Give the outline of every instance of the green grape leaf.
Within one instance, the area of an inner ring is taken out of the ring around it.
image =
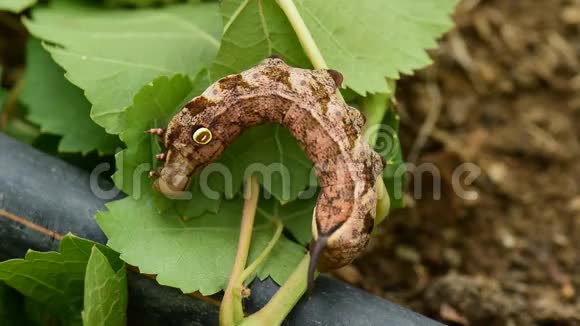
[[[169,218],[158,213],[153,198],[144,196],[138,200],[130,197],[107,204],[109,211],[99,212],[95,218],[109,239],[108,246],[120,252],[124,261],[139,268],[142,273],[157,275],[157,281],[161,284],[178,288],[186,293],[198,291],[205,295],[210,295],[226,288],[233,264],[237,246],[243,201],[239,196],[232,200],[223,201],[217,214],[207,212],[200,216],[186,221],[178,218]],[[261,280],[269,275],[278,283],[283,283],[302,258],[305,252],[304,248],[282,237],[257,273]],[[257,215],[249,256],[249,262],[256,258],[267,245],[274,233],[274,226],[272,222]]]
[[[459,0],[404,1],[396,0],[367,0],[353,1],[347,0],[331,1],[314,1],[296,0],[296,5],[325,60],[328,66],[341,71],[344,76],[345,85],[362,95],[379,92],[390,93],[386,78],[398,80],[400,72],[408,74],[432,62],[424,49],[436,47],[435,39],[452,27],[452,22],[449,16]]]
[[[63,69],[53,62],[48,53],[42,47],[39,41],[35,39],[30,39],[27,46],[27,68],[25,78],[25,85],[20,99],[28,108],[28,119],[40,126],[42,132],[63,136],[57,149],[61,152],[80,152],[84,154],[96,150],[100,153],[111,154],[120,144],[117,137],[106,134],[104,130],[90,119],[90,104],[85,98],[81,90],[66,80]]]
[[[79,238],[68,234],[61,240],[59,252],[38,252],[29,250],[24,259],[16,259],[0,262],[0,281],[4,281],[7,285],[15,289],[27,297],[45,305],[52,312],[64,316],[79,314],[82,308],[85,273],[92,247],[97,246],[105,255],[115,270],[120,269],[123,263],[118,258],[116,253],[104,246],[96,244],[91,241]]]
[[[52,325],[57,326],[82,326],[82,321],[80,313],[81,312],[65,316],[56,315],[50,311],[48,307],[42,303],[40,303],[29,297],[24,297],[24,310],[23,315],[26,320],[22,323],[13,325],[42,326]]]
[[[31,7],[36,4],[37,0],[2,0],[0,3],[0,10],[9,11],[15,13],[19,13],[30,7]]]
[[[271,220],[277,218],[281,220],[284,225],[290,232],[297,242],[306,245],[311,241],[312,235],[311,228],[314,208],[318,197],[317,187],[314,184],[313,187],[301,193],[300,198],[289,203],[282,205],[279,201],[274,198],[266,199],[261,200],[257,209],[257,214]]]
[[[213,80],[250,68],[265,58],[273,54],[283,54],[286,62],[293,66],[304,67],[310,67],[308,59],[305,55],[293,30],[282,11],[274,1],[249,0],[226,0],[221,2],[221,10],[224,22],[224,32],[220,49],[211,69],[211,76]]]
[[[84,309],[82,313],[83,326],[122,326],[126,325],[126,312],[128,301],[126,270],[125,266],[116,271],[111,266],[106,256],[95,246],[94,246],[87,264],[84,293]]]
[[[453,25],[449,17],[458,0],[405,1],[393,0],[362,0],[316,1],[294,0],[300,16],[292,18],[303,20],[307,28],[328,66],[343,73],[345,86],[362,95],[369,93],[391,93],[387,79],[398,79],[400,73],[409,73],[430,63],[426,48],[436,47],[435,40]],[[217,76],[253,65],[265,56],[274,52],[285,56],[290,64],[308,68],[309,64],[304,62],[304,54],[300,51],[301,47],[284,13],[271,1],[249,0],[225,0],[221,8],[225,21],[225,32],[222,44],[213,69]],[[292,2],[289,0],[278,0],[276,2]]]
[[[24,313],[24,301],[22,296],[16,291],[6,285],[2,282],[0,282],[0,320],[4,323],[10,325],[21,325],[25,323]]]
[[[194,1],[188,3],[152,9],[128,10],[110,10],[94,7],[71,1],[56,1],[51,3],[51,7],[35,8],[32,14],[32,19],[25,19],[24,22],[30,33],[48,43],[47,48],[56,62],[66,70],[66,77],[75,85],[81,88],[92,105],[91,118],[110,133],[120,133],[123,129],[123,110],[131,104],[133,96],[144,85],[159,76],[172,76],[178,73],[186,74],[192,78],[205,66],[212,62],[217,52],[222,29],[217,3]]]
[[[296,199],[300,192],[308,186],[313,165],[297,142],[288,130],[279,125],[264,125],[249,129],[238,139],[229,146],[216,163],[223,164],[231,174],[231,184],[224,183],[223,178],[219,173],[210,175],[208,182],[211,189],[215,189],[228,194],[235,194],[241,187],[245,178],[251,173],[256,175],[260,183],[266,191],[281,201],[286,202]],[[229,189],[223,187],[228,185]]]

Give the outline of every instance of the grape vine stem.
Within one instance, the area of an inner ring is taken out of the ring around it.
[[[296,6],[292,0],[275,0],[285,14],[294,30],[307,56],[315,69],[328,69],[327,64],[310,31],[306,25]]]
[[[244,191],[244,198],[245,198],[241,224],[237,251],[231,275],[220,306],[220,325],[225,326],[230,326],[238,324],[243,318],[243,311],[239,284],[241,283],[239,280],[242,275],[246,265],[252,238],[253,228],[259,195],[259,184],[256,176],[251,176],[246,179]]]

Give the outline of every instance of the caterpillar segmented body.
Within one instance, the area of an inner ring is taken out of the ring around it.
[[[309,276],[309,288],[311,288],[315,269],[326,270],[337,268],[348,264],[360,254],[368,243],[374,223],[377,198],[375,183],[384,167],[384,160],[366,142],[362,135],[364,116],[357,110],[347,105],[335,92],[342,81],[342,74],[332,70],[310,70],[291,67],[278,57],[272,57],[262,61],[259,65],[236,75],[227,76],[213,84],[201,95],[193,99],[171,120],[163,137],[167,152],[164,156],[165,163],[159,172],[153,188],[166,195],[175,196],[186,190],[193,175],[202,168],[219,157],[223,152],[246,128],[265,123],[278,123],[289,130],[314,164],[321,188],[312,222],[313,240],[310,247],[311,257]]]

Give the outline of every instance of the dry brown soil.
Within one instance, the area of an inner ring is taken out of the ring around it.
[[[470,0],[462,2],[455,17],[457,27],[440,44],[440,48],[432,53],[435,64],[399,83],[397,97],[402,129],[401,138],[406,159],[415,163],[433,163],[440,169],[443,182],[441,200],[433,200],[433,180],[426,176],[419,180],[424,191],[422,200],[413,198],[414,182],[410,180],[406,199],[407,207],[397,211],[381,226],[366,255],[338,274],[356,285],[449,324],[462,325],[580,325],[580,1],[550,0]],[[476,200],[463,199],[454,193],[451,181],[452,172],[464,161],[480,166],[482,174],[471,188],[479,193]]]

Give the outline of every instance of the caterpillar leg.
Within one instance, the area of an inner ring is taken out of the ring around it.
[[[163,137],[165,133],[165,129],[161,128],[154,128],[147,130],[144,132],[156,135],[160,137]]]

